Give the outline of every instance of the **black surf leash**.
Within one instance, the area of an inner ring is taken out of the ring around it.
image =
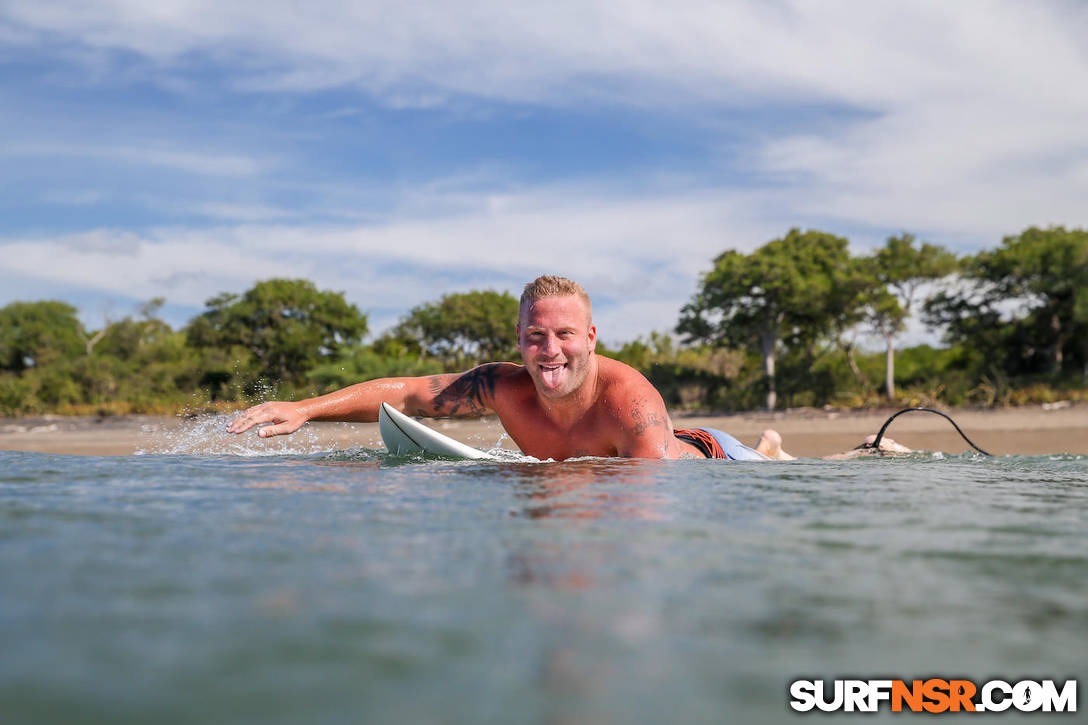
[[[880,429],[876,437],[872,443],[863,444],[862,448],[868,449],[872,448],[882,453],[879,448],[882,439],[891,422],[899,416],[905,413],[917,411],[933,413],[941,416],[948,420],[965,441],[973,448],[983,455],[992,457],[993,455],[982,449],[970,440],[951,417],[944,413],[934,409],[923,407],[911,407],[900,410],[889,417]]]

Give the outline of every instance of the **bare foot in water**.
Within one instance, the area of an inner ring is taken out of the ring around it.
[[[873,455],[880,455],[889,453],[896,454],[913,453],[912,449],[896,442],[892,439],[885,437],[881,439],[879,450],[871,447],[877,436],[873,434],[866,437],[861,445],[849,451],[824,457],[825,460],[846,460]]]
[[[782,439],[780,434],[776,431],[772,429],[766,429],[762,434],[755,448],[759,452],[769,458],[776,460],[795,460],[796,457],[782,450]]]

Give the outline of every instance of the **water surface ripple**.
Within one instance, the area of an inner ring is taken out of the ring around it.
[[[554,722],[778,722],[788,718],[787,685],[796,677],[957,675],[980,681],[996,676],[1081,677],[1088,653],[1088,459],[1074,456],[984,458],[966,455],[836,462],[745,463],[585,460],[562,463],[415,461],[360,449],[345,453],[271,456],[159,455],[99,458],[0,451],[0,714],[5,722]]]

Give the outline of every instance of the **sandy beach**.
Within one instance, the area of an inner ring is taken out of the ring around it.
[[[310,423],[293,436],[264,441],[250,434],[239,438],[223,432],[229,416],[187,418],[144,416],[93,417],[42,416],[34,418],[0,419],[0,449],[97,456],[167,453],[219,454],[270,452],[313,452],[361,447],[381,449],[377,424]],[[978,446],[996,455],[1036,455],[1054,453],[1088,454],[1088,405],[1060,404],[991,410],[962,409],[946,411]],[[848,411],[798,410],[720,415],[673,415],[676,427],[713,427],[725,430],[751,446],[764,428],[774,428],[782,434],[786,449],[797,456],[819,456],[847,450],[857,445],[865,435],[874,433],[895,410]],[[947,420],[933,414],[909,413],[894,420],[886,435],[914,449],[959,453],[969,448]],[[435,429],[472,445],[487,448],[499,444],[513,449],[496,417],[473,420],[430,420]]]

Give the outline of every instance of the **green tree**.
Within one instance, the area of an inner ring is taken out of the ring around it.
[[[189,346],[184,332],[175,332],[158,314],[164,302],[163,298],[157,297],[140,305],[137,318],[126,317],[105,326],[92,337],[96,342],[89,357],[94,363],[94,369],[75,372],[83,384],[86,402],[96,404],[108,402],[112,398],[123,399],[133,410],[150,409],[159,406],[179,403],[198,389],[204,372],[198,352]]]
[[[868,307],[868,319],[872,328],[884,337],[886,347],[885,370],[885,391],[889,401],[895,401],[895,337],[905,329],[906,320],[910,317],[921,285],[951,275],[958,265],[955,255],[940,246],[925,242],[916,247],[914,235],[904,233],[887,239],[885,244],[868,259],[873,276],[878,284],[873,290]]]
[[[846,239],[818,231],[791,229],[783,238],[770,241],[748,256],[729,249],[715,259],[713,269],[702,277],[699,289],[691,302],[684,307],[677,331],[686,335],[688,340],[699,340],[717,346],[743,347],[756,342],[762,356],[767,408],[774,408],[777,401],[775,376],[776,356],[782,342],[798,348],[811,348],[820,337],[831,333],[834,327],[856,316],[856,308],[860,303],[857,273],[848,252]]]
[[[206,311],[192,321],[186,330],[189,343],[198,348],[222,352],[235,348],[247,349],[251,354],[238,371],[246,377],[244,383],[250,392],[260,379],[292,385],[305,385],[307,371],[319,364],[336,359],[344,350],[358,344],[367,330],[367,318],[339,292],[319,291],[310,281],[302,280],[272,279],[260,282],[242,295],[225,293],[207,300]],[[218,370],[223,375],[235,375],[233,370]]]
[[[60,301],[40,301],[36,302],[14,302],[0,309],[0,368],[18,373],[29,368],[47,366],[59,360],[77,356],[84,352],[85,330],[76,316],[76,309],[70,305]]]
[[[136,360],[148,349],[159,345],[163,339],[173,334],[170,326],[156,315],[164,303],[164,298],[157,297],[139,306],[139,320],[127,316],[121,320],[107,324],[93,335],[94,345],[88,344],[88,354],[106,355],[125,360]]]
[[[937,296],[926,305],[929,322],[946,326],[948,340],[968,345],[993,360],[999,360],[1007,374],[1041,372],[1057,377],[1068,366],[1079,364],[1082,375],[1088,376],[1088,240],[1088,231],[1061,227],[1040,228],[1032,227],[1018,235],[1006,237],[998,249],[983,252],[966,262],[963,273],[966,283],[961,290]],[[1007,313],[1011,302],[1020,309],[1010,317]]]
[[[622,361],[643,373],[660,393],[670,407],[690,408],[720,402],[721,394],[732,387],[741,373],[747,357],[741,350],[703,346],[677,346],[671,336],[654,331],[647,337],[625,343],[617,350],[610,350],[598,341],[598,353]]]
[[[438,301],[426,303],[413,308],[392,332],[392,338],[401,340],[406,347],[418,349],[421,355],[425,353],[459,369],[484,361],[517,359],[517,341],[515,326],[518,316],[518,300],[509,294],[487,290],[443,295]]]
[[[377,378],[431,375],[445,372],[444,366],[436,360],[427,358],[421,359],[414,355],[383,354],[376,351],[375,346],[361,346],[345,352],[338,360],[314,367],[307,375],[308,379],[314,383],[320,392],[330,392],[363,381]]]

